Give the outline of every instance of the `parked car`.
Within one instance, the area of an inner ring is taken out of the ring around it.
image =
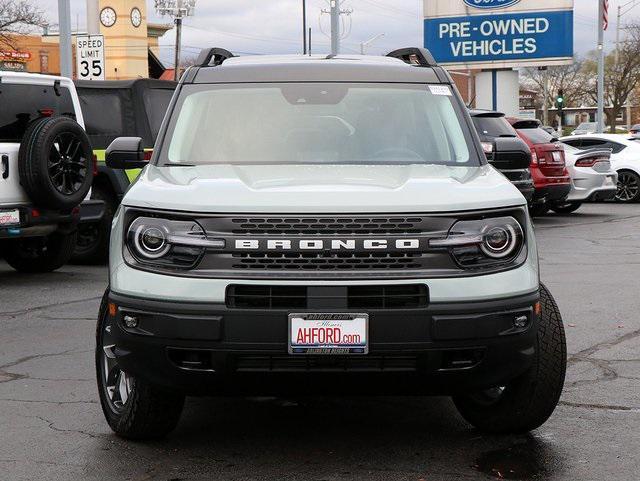
[[[608,149],[612,151],[610,160],[612,168],[618,173],[617,193],[614,199],[619,202],[640,202],[640,142],[633,137],[613,134],[592,134],[590,135],[566,137],[561,139],[562,142],[582,150],[595,149]]]
[[[132,136],[142,138],[145,149],[151,150],[156,138],[166,111],[176,86],[175,82],[150,79],[138,79],[121,81],[75,81],[88,133],[98,162],[98,171],[91,197],[105,202],[105,214],[100,222],[84,223],[80,226],[77,245],[73,257],[75,263],[105,263],[108,255],[108,246],[113,216],[123,196],[131,182],[139,175],[139,168],[126,171],[110,169],[104,163],[105,150],[111,141],[120,136]]]
[[[557,131],[553,126],[549,126],[541,125],[541,128],[548,133],[553,136],[558,136]]]
[[[634,124],[629,130],[629,134],[630,134],[635,138],[637,138],[640,134],[640,124]]]
[[[137,439],[164,436],[177,425],[186,395],[247,393],[266,394],[300,393],[450,394],[463,417],[482,431],[518,434],[539,427],[552,413],[560,398],[566,369],[566,346],[561,316],[549,291],[540,282],[535,236],[524,197],[486,159],[468,112],[449,75],[425,49],[409,48],[390,53],[388,57],[305,55],[240,57],[218,48],[204,50],[195,66],[184,73],[148,165],[144,159],[143,140],[128,137],[114,140],[106,152],[107,166],[126,169],[145,166],[138,180],[130,186],[114,219],[110,259],[110,282],[99,311],[95,354],[100,403],[108,424],[120,436]]]
[[[571,179],[565,163],[564,149],[557,139],[540,127],[540,122],[536,120],[522,120],[511,118],[508,119],[518,134],[527,144],[531,150],[531,163],[530,167],[535,189],[530,208],[531,212],[534,216],[544,215],[548,210],[557,205],[564,205],[571,189]]]
[[[574,131],[572,131],[570,135],[582,135],[586,134],[595,133],[597,130],[597,123],[595,122],[584,122],[580,124],[579,124]]]
[[[611,150],[606,149],[581,150],[564,143],[563,144],[565,151],[565,161],[571,177],[571,190],[565,204],[557,204],[552,206],[552,210],[558,213],[567,214],[578,210],[584,202],[590,201],[609,200],[616,197],[618,174],[612,167],[610,162]]]
[[[515,130],[506,119],[504,113],[493,111],[474,109],[468,111],[480,138],[483,149],[490,163],[504,174],[520,191],[528,202],[533,199],[534,187],[529,167],[531,157],[529,147],[518,136]],[[514,151],[523,151],[527,153],[528,160],[522,158],[516,154],[510,153]]]
[[[92,184],[95,167],[90,142],[85,132],[83,119],[74,85],[69,79],[62,77],[1,71],[0,76],[0,254],[11,267],[22,272],[48,272],[60,268],[70,259],[75,243],[79,221],[96,222],[102,217],[103,202],[86,200]]]

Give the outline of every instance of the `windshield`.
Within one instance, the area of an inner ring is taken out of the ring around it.
[[[420,85],[323,83],[192,85],[184,87],[168,128],[166,148],[161,152],[160,163],[197,165],[206,164],[305,164],[309,163],[332,164],[388,164],[392,163],[466,165],[481,165],[477,155],[471,155],[471,139],[461,126],[464,119],[449,87]]]

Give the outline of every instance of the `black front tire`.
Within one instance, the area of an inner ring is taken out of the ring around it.
[[[92,265],[103,264],[108,260],[109,252],[109,245],[112,223],[115,211],[117,208],[117,203],[113,195],[100,186],[93,186],[91,198],[104,201],[104,213],[102,218],[99,222],[90,224],[80,224],[78,228],[78,241],[71,261],[77,264]]]
[[[67,263],[71,258],[76,242],[76,232],[66,234],[57,232],[43,238],[28,238],[11,240],[7,240],[3,247],[5,261],[17,271],[27,273],[43,273],[55,271]]]
[[[564,383],[567,358],[565,334],[561,316],[555,301],[546,287],[541,284],[540,292],[541,313],[538,318],[535,360],[527,372],[505,386],[472,394],[455,396],[453,400],[462,417],[479,430],[490,433],[503,434],[511,434],[524,433],[538,428],[550,417],[559,401]]]
[[[566,202],[568,203],[551,206],[551,209],[555,212],[559,214],[569,214],[574,212],[582,206],[582,202]]]
[[[179,420],[183,408],[185,396],[181,393],[163,389],[145,381],[131,376],[120,370],[120,375],[125,375],[127,380],[128,394],[125,402],[115,402],[108,390],[109,383],[106,378],[113,379],[112,370],[107,373],[105,346],[111,345],[109,338],[113,329],[120,329],[108,313],[108,288],[103,297],[99,312],[96,334],[96,344],[95,357],[98,388],[101,406],[106,419],[111,429],[119,436],[124,438],[141,440],[162,438],[174,430]],[[118,373],[117,359],[113,358],[113,369]]]

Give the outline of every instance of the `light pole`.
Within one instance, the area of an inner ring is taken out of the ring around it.
[[[620,28],[621,20],[622,16],[627,14],[634,8],[640,4],[640,0],[631,0],[617,7],[617,12],[616,35],[615,58],[615,63],[617,67],[619,59],[619,50],[620,34],[621,26]]]
[[[303,55],[307,55],[307,28],[306,7],[306,0],[302,0],[302,18],[303,40]]]
[[[58,0],[59,28],[60,69],[61,76],[71,78],[73,74],[72,59],[71,19],[70,8],[70,0]]]
[[[175,64],[174,73],[174,80],[179,81],[181,41],[182,29],[182,22],[183,18],[193,15],[195,7],[196,0],[155,0],[155,8],[158,14],[163,15],[169,15],[173,17],[176,28]]]
[[[380,38],[384,37],[386,33],[381,33],[377,35],[366,41],[362,42],[361,41],[360,47],[362,56],[363,55],[365,55],[365,48],[367,47]]]

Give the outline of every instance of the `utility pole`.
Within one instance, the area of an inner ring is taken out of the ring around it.
[[[331,30],[331,54],[335,56],[339,54],[340,50],[340,38],[341,34],[340,29],[340,0],[330,0]]]
[[[597,47],[598,63],[597,108],[597,132],[601,134],[604,130],[604,65],[605,61],[604,42],[604,0],[598,0],[598,42]]]
[[[541,71],[543,71],[543,124],[546,126],[550,125],[548,116],[549,112],[548,106],[549,90],[549,84],[548,67],[545,66],[537,68]]]
[[[302,18],[303,40],[303,55],[307,55],[307,29],[306,8],[306,0],[302,0]]]
[[[60,67],[60,72],[62,76],[71,78],[73,74],[72,61],[71,21],[70,6],[70,0],[58,0],[59,31]]]
[[[173,17],[176,28],[175,60],[174,75],[174,80],[178,82],[180,73],[180,60],[181,46],[182,26],[183,18],[193,15],[195,7],[196,0],[155,0],[155,8],[158,14],[163,15],[169,15]]]
[[[87,0],[87,33],[90,35],[96,35],[100,34],[99,15],[99,0]]]

